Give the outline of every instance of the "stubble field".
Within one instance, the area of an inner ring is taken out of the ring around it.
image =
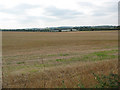
[[[118,31],[82,31],[80,32],[4,32],[2,33],[3,37],[2,36],[3,42],[2,41],[3,57],[2,56],[3,63],[3,88],[61,88],[65,87],[69,88],[88,87],[86,88],[94,87],[97,83],[96,79],[93,74],[93,73],[97,74],[101,74],[108,75],[109,73],[113,73],[117,74],[118,72]]]

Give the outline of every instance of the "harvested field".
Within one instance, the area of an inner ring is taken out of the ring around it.
[[[3,37],[2,36],[3,42],[2,41],[3,47],[2,46],[3,51],[3,87],[6,88],[64,88],[62,87],[73,88],[78,87],[78,83],[79,84],[82,85],[87,88],[94,87],[97,83],[94,76],[93,77],[93,73],[97,74],[101,74],[108,75],[109,73],[113,73],[117,74],[118,72],[118,31],[82,31],[80,32],[4,32],[2,33]]]

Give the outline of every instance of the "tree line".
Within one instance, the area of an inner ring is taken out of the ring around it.
[[[24,32],[22,31],[27,32],[62,32],[62,30],[66,30],[73,31],[74,28],[76,31],[98,31],[111,30],[120,30],[120,26],[78,26],[76,27],[54,27],[56,28],[52,27],[54,28],[49,27],[51,28],[46,28],[42,29],[38,28],[24,29],[0,29],[0,31],[15,31]]]

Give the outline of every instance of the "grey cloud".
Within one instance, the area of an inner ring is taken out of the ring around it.
[[[53,16],[58,18],[61,19],[61,18],[64,19],[76,18],[78,14],[79,15],[83,15],[83,13],[77,11],[66,9],[62,9],[55,7],[51,6],[53,7],[49,7],[45,8],[45,14],[49,16]]]
[[[78,5],[83,7],[86,8],[87,8],[91,9],[93,14],[91,15],[94,16],[104,16],[112,14],[117,12],[117,7],[118,9],[117,4],[116,2],[105,2],[101,5],[97,5],[93,3],[89,2],[79,2]]]
[[[96,7],[96,5],[90,2],[78,2],[77,5],[79,6],[86,7],[90,8],[88,7],[92,8]]]
[[[28,4],[22,3],[24,4],[21,4],[12,8],[7,8],[9,9],[4,8],[0,8],[0,12],[6,13],[7,14],[18,15],[18,16],[17,20],[12,19],[9,17],[10,18],[5,18],[2,20],[8,21],[6,20],[12,21],[13,21],[13,20],[18,22],[19,23],[24,23],[24,24],[28,23],[32,23],[33,22],[34,23],[38,21],[40,19],[37,17],[27,16],[26,14],[26,10],[33,9],[33,8],[42,7],[38,5],[34,5]],[[19,17],[20,17],[20,18],[19,19]],[[22,17],[24,18],[21,18]]]
[[[31,16],[24,16],[24,18],[20,19],[18,18],[17,22],[19,23],[26,24],[33,23],[37,23],[38,21],[39,19],[40,21],[39,17]]]
[[[53,22],[59,19],[43,16],[27,16],[23,19],[18,19],[19,23],[26,23],[24,24],[29,23],[36,23],[40,21],[51,22]]]
[[[94,16],[104,16],[109,15],[103,11],[93,11],[95,12],[91,15]]]
[[[2,8],[1,7],[0,12],[11,14],[15,14],[16,15],[25,13],[25,10],[34,8],[39,7],[41,7],[39,5],[35,5],[25,4],[21,4],[15,7],[6,9],[7,8]]]
[[[15,7],[6,9],[7,8],[0,8],[0,12],[2,12],[8,14],[18,15],[18,16],[17,20],[14,21],[17,21],[19,23],[26,23],[24,24],[31,23],[36,23],[41,20],[51,22],[51,21],[55,21],[56,19],[44,16],[34,16],[28,15],[30,16],[26,15],[25,11],[26,13],[26,10],[35,8],[39,7],[38,8],[42,6],[36,5],[25,4],[21,4]],[[14,19],[7,18],[3,18],[5,19],[1,19],[6,21],[9,20],[10,21]],[[19,18],[19,17],[23,17],[24,18]]]
[[[97,6],[93,11],[93,16],[105,16],[117,13],[118,9],[116,8],[118,8],[117,3],[111,2],[106,2],[105,4],[104,2],[102,6]]]

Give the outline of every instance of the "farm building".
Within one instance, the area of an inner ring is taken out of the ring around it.
[[[68,32],[72,30],[69,29],[65,29],[60,31],[64,32]]]
[[[72,29],[72,31],[77,31],[77,29]]]

